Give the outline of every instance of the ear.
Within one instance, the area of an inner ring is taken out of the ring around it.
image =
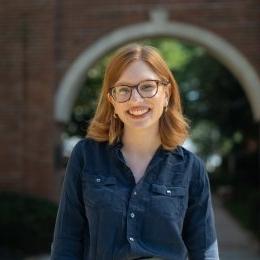
[[[165,101],[167,105],[168,105],[168,104],[170,97],[170,84],[168,84],[165,88]]]
[[[114,105],[114,101],[110,94],[108,92],[107,95],[107,100],[113,105]]]

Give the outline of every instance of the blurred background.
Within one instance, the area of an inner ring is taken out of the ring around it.
[[[179,85],[185,114],[191,121],[191,137],[185,141],[184,146],[203,158],[206,164],[211,184],[221,259],[259,259],[260,223],[260,82],[259,78],[260,64],[259,48],[260,38],[260,2],[256,0],[222,0],[218,1],[200,0],[142,0],[125,1],[109,0],[105,1],[61,0],[14,1],[1,0],[0,5],[0,162],[0,259],[49,259],[50,247],[61,187],[66,166],[71,151],[76,143],[85,136],[87,126],[95,110],[96,102],[101,86],[105,66],[114,50],[125,43],[140,42],[157,47],[168,64]]]

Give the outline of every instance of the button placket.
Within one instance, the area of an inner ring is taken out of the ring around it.
[[[133,199],[130,199],[128,211],[129,217],[130,219],[127,220],[127,231],[128,237],[130,242],[134,242],[135,240],[134,235],[136,231],[136,224],[134,220],[136,216],[136,214],[131,209],[131,203],[136,204],[135,200],[137,199],[135,198],[131,198]],[[136,196],[138,192],[134,191],[132,192],[132,196]]]

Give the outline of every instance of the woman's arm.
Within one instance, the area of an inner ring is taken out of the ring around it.
[[[59,207],[57,215],[52,246],[51,255],[51,260],[74,260],[83,259],[84,247],[84,243],[89,244],[88,223],[84,211],[84,205],[82,197],[81,180],[81,172],[83,161],[81,158],[82,154],[80,151],[80,141],[73,149],[67,165],[63,185]]]
[[[200,158],[197,162],[198,163],[194,170],[192,178],[190,183],[188,208],[185,216],[182,235],[185,243],[187,247],[189,256],[189,260],[219,260],[218,245],[215,227],[215,220],[212,205],[210,186],[208,176],[204,164]]]

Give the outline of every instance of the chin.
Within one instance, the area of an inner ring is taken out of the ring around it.
[[[128,122],[123,124],[128,128],[135,129],[143,130],[141,129],[146,129],[148,130],[153,127],[157,127],[158,124],[159,126],[159,121],[157,122]]]

